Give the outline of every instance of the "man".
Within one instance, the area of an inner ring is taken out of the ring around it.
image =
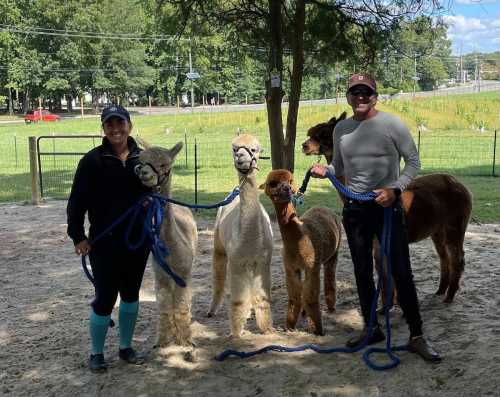
[[[121,106],[113,105],[104,109],[101,116],[102,127],[105,135],[101,145],[88,152],[80,161],[75,176],[67,207],[68,227],[68,234],[74,242],[76,255],[88,255],[95,282],[95,298],[91,305],[90,320],[91,352],[89,363],[91,372],[104,372],[107,368],[103,353],[106,335],[112,311],[119,293],[121,299],[119,307],[120,358],[129,363],[138,364],[142,361],[131,346],[139,305],[138,298],[149,250],[145,244],[132,252],[124,242],[127,219],[97,241],[91,242],[97,237],[138,200],[148,189],[144,187],[135,173],[135,167],[138,163],[139,149],[134,139],[129,136],[132,128],[129,112]],[[139,218],[132,229],[131,240],[139,238],[141,221]],[[88,239],[85,233],[84,224],[85,214],[88,214],[90,226]]]
[[[353,116],[337,124],[334,131],[334,157],[331,165],[327,167],[317,164],[310,169],[313,177],[324,178],[328,169],[351,190],[357,193],[375,192],[377,196],[374,201],[364,202],[344,198],[343,223],[346,233],[353,263],[359,299],[365,326],[361,334],[349,340],[346,346],[351,347],[359,345],[367,337],[372,302],[375,294],[372,248],[373,239],[376,235],[380,240],[382,232],[384,207],[392,207],[392,223],[391,246],[392,271],[400,305],[405,315],[410,331],[408,346],[409,351],[417,353],[427,361],[438,362],[442,359],[423,336],[422,325],[417,295],[410,263],[407,234],[404,222],[404,215],[399,198],[400,194],[417,174],[420,168],[420,162],[414,142],[407,127],[397,117],[377,110],[377,88],[375,80],[367,74],[354,74],[348,81],[347,100],[353,111]],[[385,340],[385,336],[375,316],[373,332],[367,343],[372,344]],[[405,166],[401,172],[400,168],[400,158],[404,158]]]

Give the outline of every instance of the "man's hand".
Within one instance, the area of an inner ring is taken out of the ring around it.
[[[326,177],[327,167],[320,164],[315,164],[310,168],[311,176],[315,178],[320,178],[322,179]]]
[[[376,199],[375,197],[375,202],[384,207],[388,207],[392,205],[396,199],[396,196],[394,192],[394,189],[390,188],[384,188],[380,189],[373,190],[377,195]]]
[[[75,245],[75,253],[78,255],[87,255],[91,249],[91,247],[87,239],[84,240]]]

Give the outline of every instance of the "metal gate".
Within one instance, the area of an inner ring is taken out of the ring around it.
[[[86,152],[76,151],[71,151],[75,139],[81,140],[84,139],[88,140],[89,144],[88,150],[101,144],[102,135],[48,135],[37,137],[37,144],[38,166],[40,193],[41,198],[49,196],[53,198],[67,198],[69,189],[70,189],[77,163]],[[66,161],[61,165],[61,159],[71,159],[71,162]],[[59,182],[54,185],[50,183],[54,179]],[[78,147],[82,146],[79,142]]]

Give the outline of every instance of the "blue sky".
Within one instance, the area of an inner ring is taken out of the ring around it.
[[[483,52],[487,53],[496,51],[500,51],[500,0],[451,0],[449,9],[445,14],[444,19],[450,26],[448,29],[448,37],[452,42],[453,55],[459,55],[462,47],[462,53],[469,53],[475,51]]]

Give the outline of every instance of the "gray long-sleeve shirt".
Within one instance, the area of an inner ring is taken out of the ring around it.
[[[337,124],[334,130],[334,156],[333,161],[329,168],[338,176],[345,176],[348,188],[355,192],[363,193],[382,188],[397,188],[404,190],[417,174],[420,169],[420,161],[414,141],[408,129],[398,117],[384,112],[379,112],[373,117],[363,121],[359,121],[349,118]],[[404,159],[404,167],[401,172],[400,168],[401,157]]]

